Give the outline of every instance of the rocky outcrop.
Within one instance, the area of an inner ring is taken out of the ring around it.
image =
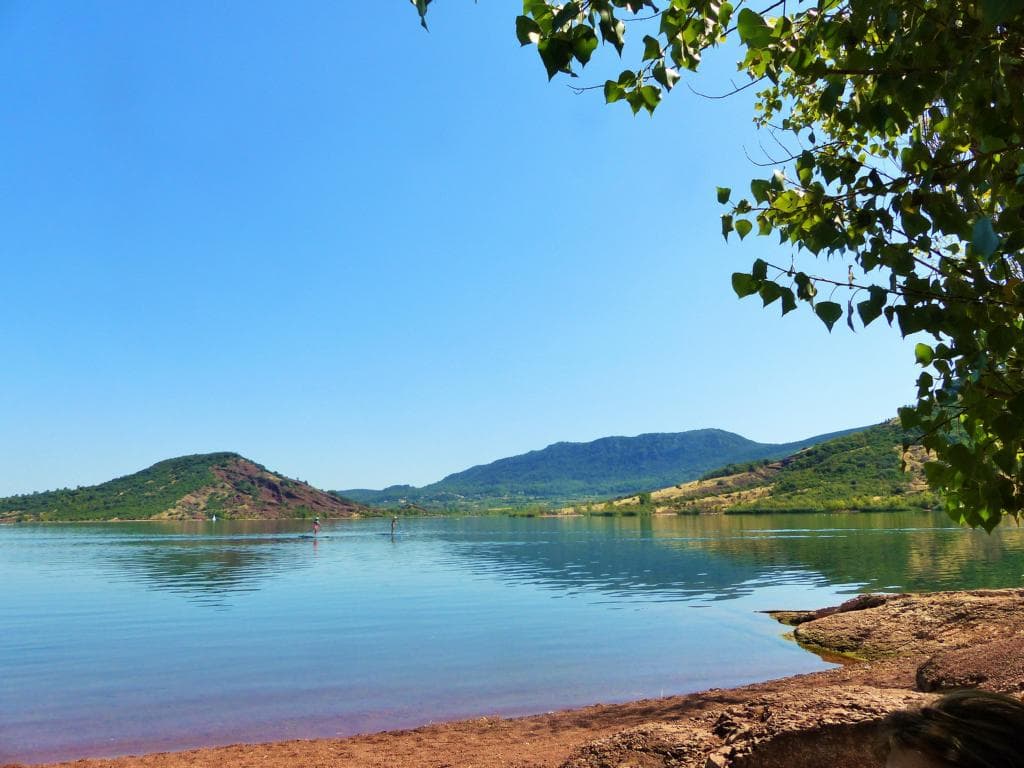
[[[881,593],[859,595],[837,606],[823,608],[812,611],[768,611],[771,616],[782,623],[795,626],[836,614],[862,610],[879,606],[890,600],[907,597],[903,594],[887,594]]]
[[[369,511],[365,506],[319,490],[303,482],[282,476],[242,457],[236,457],[210,468],[213,482],[181,498],[169,509],[157,516],[164,519],[182,519],[205,518],[215,513],[224,518],[275,519],[309,518],[315,516],[327,518],[356,517]]]
[[[563,768],[758,768],[817,768],[822,765],[867,766],[875,763],[875,731],[880,721],[890,712],[921,704],[931,697],[912,691],[857,685],[827,685],[806,690],[792,689],[756,694],[740,704],[673,723],[649,723],[582,746],[563,764]]]
[[[921,665],[916,672],[916,683],[919,690],[926,691],[938,691],[968,687],[976,687],[1006,693],[1024,692],[1024,634],[973,646],[937,653]]]
[[[794,637],[811,650],[861,660],[843,668],[732,690],[733,702],[726,707],[704,706],[672,722],[659,721],[635,726],[578,747],[561,768],[819,768],[859,768],[882,765],[876,747],[878,724],[891,712],[926,703],[944,688],[980,686],[1007,693],[1024,691],[1024,590],[982,590],[918,595],[864,595],[834,607],[812,612],[774,612],[776,618],[796,626]]]
[[[877,605],[865,600],[861,607],[829,613],[799,624],[794,631],[795,639],[804,645],[867,660],[918,654],[932,655],[944,651],[981,645],[1003,638],[1024,633],[1024,590],[978,590],[974,591],[887,596]]]

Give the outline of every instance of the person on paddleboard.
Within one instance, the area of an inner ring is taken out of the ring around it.
[[[320,523],[318,515],[314,520],[313,524],[313,528],[314,536],[318,535],[320,528]]]

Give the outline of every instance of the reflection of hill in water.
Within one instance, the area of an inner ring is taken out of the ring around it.
[[[993,534],[944,527],[944,519],[925,513],[874,513],[870,514],[671,517],[581,518],[533,528],[517,520],[493,520],[486,528],[488,536],[479,540],[455,538],[452,542],[471,570],[542,583],[557,589],[602,591],[614,595],[648,595],[652,599],[729,599],[751,593],[755,587],[790,583],[850,585],[854,588],[915,590],[1019,586],[1024,568],[1024,536],[1018,530]]]
[[[427,562],[454,558],[453,565],[464,572],[539,584],[557,591],[583,591],[634,600],[726,600],[752,593],[756,588],[777,585],[848,585],[847,589],[924,591],[941,589],[1020,586],[1024,569],[1024,530],[1008,529],[991,535],[947,526],[944,518],[926,513],[853,513],[829,515],[788,515],[542,519],[499,518],[425,519],[410,522],[398,544],[440,545],[441,552],[414,551]],[[295,536],[308,528],[299,522],[233,521],[215,529],[208,524],[122,525],[114,545],[106,544],[102,556],[120,577],[207,604],[221,604],[232,594],[257,591],[282,574],[309,567],[315,543]],[[344,532],[358,536],[371,532],[357,524]],[[404,563],[414,570],[415,560]]]
[[[769,575],[758,563],[714,553],[699,546],[676,546],[678,542],[665,538],[656,520],[657,534],[649,517],[581,520],[578,525],[551,528],[541,531],[509,530],[507,540],[501,533],[482,541],[455,541],[455,551],[465,558],[471,571],[543,584],[557,590],[603,592],[613,596],[659,600],[731,599],[749,593]],[[771,569],[773,582],[786,577],[782,569]],[[801,574],[801,581],[806,583],[808,574]]]
[[[313,542],[297,537],[287,529],[296,527],[291,521],[277,525],[263,521],[231,521],[222,534],[208,524],[195,523],[195,532],[180,524],[139,527],[130,533],[141,534],[122,538],[110,554],[118,571],[133,581],[145,583],[151,589],[182,594],[199,602],[219,605],[230,594],[257,591],[265,583],[281,573],[308,567],[308,557],[299,556],[298,548],[305,554],[315,546]]]
[[[774,565],[794,565],[822,573],[831,583],[865,583],[865,590],[896,589],[919,591],[967,588],[1020,586],[1024,563],[1024,532],[1017,529],[1000,530],[992,534],[952,526],[945,517],[931,513],[853,513],[814,516],[800,525],[801,515],[782,515],[743,517],[746,535],[713,537],[703,543],[706,549],[734,559]],[[720,518],[728,525],[730,518]]]

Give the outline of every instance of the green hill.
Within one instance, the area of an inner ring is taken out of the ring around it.
[[[800,449],[855,430],[826,434],[787,444],[758,443],[736,434],[716,429],[704,429],[678,433],[653,433],[632,437],[608,437],[585,443],[559,442],[542,449],[480,465],[448,476],[438,482],[419,488],[406,485],[393,486],[380,491],[357,489],[338,492],[346,497],[373,505],[414,504],[433,507],[514,504],[537,502],[553,503],[634,493],[693,479],[708,471],[726,464],[787,456]]]
[[[234,453],[213,453],[187,456],[162,461],[142,471],[93,486],[20,495],[0,499],[0,521],[78,521],[97,520],[204,519],[214,515],[226,518],[263,518],[344,517],[357,515],[366,510],[364,506],[318,490],[302,482],[284,477]]]
[[[806,448],[780,460],[762,460],[730,465],[706,474],[697,481],[666,487],[648,494],[621,498],[589,509],[625,510],[643,508],[665,512],[807,512],[853,510],[857,511],[929,508],[937,506],[937,498],[927,488],[921,467],[925,455],[917,448],[906,454],[907,471],[901,470],[903,431],[895,422],[888,422]]]

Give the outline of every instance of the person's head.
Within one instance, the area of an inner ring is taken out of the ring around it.
[[[886,768],[1024,768],[1024,703],[1012,697],[976,690],[964,690],[951,693],[920,709],[897,712],[887,718],[883,726],[883,745],[887,751]]]

